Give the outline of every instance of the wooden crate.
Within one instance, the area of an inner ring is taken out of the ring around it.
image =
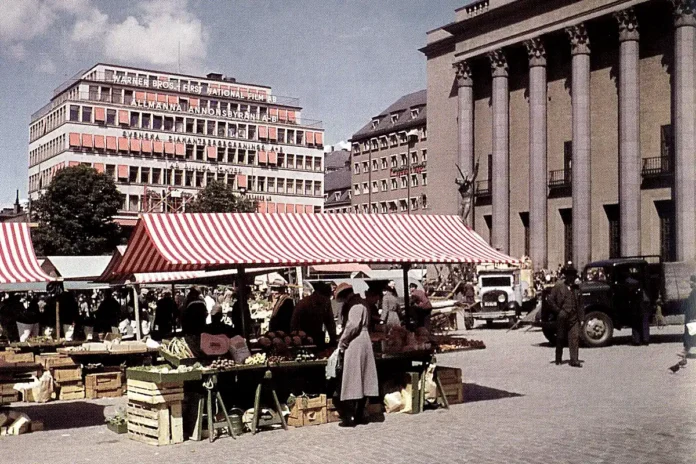
[[[10,403],[19,401],[19,392],[15,391],[13,392],[15,393],[4,393],[0,394],[0,405],[6,404],[10,404]]]
[[[51,354],[42,354],[36,356],[36,362],[42,365],[44,369],[49,370],[54,368],[65,367],[76,367],[78,366],[71,357],[59,354],[49,353]]]
[[[121,397],[124,393],[123,388],[118,388],[113,390],[104,390],[100,391],[90,390],[86,390],[86,398],[90,399],[111,398]]]
[[[76,367],[65,367],[55,368],[50,371],[55,381],[60,384],[68,382],[82,381],[82,370],[80,366]]]
[[[153,445],[165,445],[183,443],[183,426],[182,401],[175,401],[168,403],[148,404],[129,400],[127,408],[127,419],[128,437],[134,440]]]
[[[122,377],[121,372],[109,372],[103,373],[89,374],[85,376],[86,398],[101,398],[122,396],[123,392]]]
[[[463,383],[455,384],[443,385],[443,389],[446,396],[449,404],[459,404],[463,403]]]
[[[142,381],[131,379],[127,379],[127,395],[129,400],[147,404],[152,404],[169,403],[177,401],[183,401],[184,397],[183,387],[183,383],[155,383]]]
[[[443,385],[445,384],[458,383],[462,383],[462,370],[458,368],[444,367],[438,366],[436,369],[437,375]]]
[[[330,398],[328,399],[327,400],[327,422],[329,423],[340,422],[340,416],[331,398]]]
[[[287,419],[288,425],[295,427],[299,427],[324,424],[328,422],[327,400],[324,394],[314,398],[298,397]]]
[[[16,352],[12,353],[7,352],[5,357],[5,361],[9,363],[34,363],[34,354],[30,352],[24,353],[20,353]]]
[[[85,398],[85,389],[83,385],[65,385],[60,387],[58,395],[58,400],[76,400]]]

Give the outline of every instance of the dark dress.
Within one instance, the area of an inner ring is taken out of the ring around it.
[[[325,335],[324,328],[328,332],[330,340],[330,344],[334,346],[337,336],[336,331],[336,327],[330,298],[319,293],[315,292],[300,301],[294,309],[292,316],[291,327],[291,331],[304,331],[307,335],[313,339],[314,344],[323,348],[325,344]]]
[[[169,296],[165,296],[157,301],[154,322],[156,336],[161,339],[161,338],[173,333],[175,324],[176,316],[178,309],[173,298]]]
[[[185,335],[199,335],[205,331],[206,321],[208,313],[207,308],[204,301],[200,300],[194,300],[189,302],[184,309],[182,320],[182,330]]]
[[[274,306],[272,314],[269,323],[269,330],[274,332],[281,331],[288,333],[290,333],[294,307],[294,302],[290,296],[284,294],[279,297]]]
[[[94,330],[98,333],[106,333],[111,332],[113,327],[118,327],[119,323],[120,309],[120,305],[117,300],[112,297],[106,297],[100,304],[95,315]]]

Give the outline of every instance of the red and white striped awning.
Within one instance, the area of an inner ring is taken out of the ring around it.
[[[126,252],[115,266],[114,275],[123,275],[150,272],[182,272],[229,266],[256,266],[267,265],[286,266],[349,263],[514,263],[518,261],[490,247],[480,236],[470,229],[456,216],[402,215],[383,215],[263,214],[231,214],[143,214],[130,239]]]
[[[37,260],[31,238],[29,224],[25,223],[0,223],[0,283],[21,283],[46,282],[54,280],[42,270]]]

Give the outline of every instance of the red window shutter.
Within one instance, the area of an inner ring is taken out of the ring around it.
[[[80,134],[78,133],[70,133],[69,136],[69,146],[72,147],[80,147],[81,145],[80,138]]]
[[[105,147],[105,139],[103,135],[95,135],[94,138],[94,147],[100,149],[104,149]]]
[[[141,150],[141,141],[140,139],[132,138],[130,142],[130,148],[132,152],[140,152]]]
[[[129,120],[129,114],[127,110],[119,110],[118,117],[118,123],[122,125],[129,125],[130,121]]]
[[[185,144],[183,143],[176,143],[176,150],[175,154],[178,156],[185,156]]]
[[[209,87],[211,89],[218,89],[220,88],[218,84],[210,84]]]
[[[152,153],[152,149],[153,149],[151,140],[142,140],[141,147],[141,151],[144,153]]]
[[[267,92],[264,90],[260,90],[262,89],[258,90],[259,95],[265,99],[267,95]]]
[[[121,151],[128,151],[129,149],[129,142],[128,138],[124,137],[119,137],[118,142],[118,150]]]
[[[93,136],[90,134],[82,134],[82,147],[87,148],[93,148]]]
[[[69,167],[71,167],[78,166],[80,163],[76,161],[69,161],[68,166]]]
[[[291,123],[295,123],[296,121],[296,115],[295,111],[289,110],[288,113],[288,121]]]
[[[310,214],[314,213],[314,209],[313,205],[305,205],[304,210],[305,213]]]
[[[165,154],[172,155],[176,154],[175,153],[175,144],[172,142],[165,142],[164,144]]]
[[[227,91],[229,90],[229,86],[225,85],[220,85],[221,92],[222,91]]]
[[[165,94],[157,94],[157,101],[161,103],[166,103],[167,101],[167,95]]]
[[[277,128],[275,127],[269,127],[269,139],[272,140],[277,140]]]
[[[135,100],[139,102],[144,102],[146,99],[145,94],[146,96],[145,92],[140,91],[136,91],[135,94]]]
[[[268,161],[267,152],[261,150],[259,151],[258,152],[258,160],[259,164],[266,164]]]
[[[278,109],[276,108],[270,108],[269,111],[269,115],[277,117],[278,115]]]
[[[276,213],[276,204],[271,202],[268,202],[267,205],[267,212],[270,213]]]
[[[242,174],[238,174],[240,175],[237,175],[237,180],[238,188],[247,188],[247,176]]]
[[[258,203],[258,205],[257,209],[259,213],[266,213],[267,211],[267,206],[266,202],[262,201]]]
[[[121,179],[128,179],[129,177],[129,167],[126,165],[119,165],[118,168],[118,178]]]
[[[154,93],[148,92],[147,95],[147,101],[150,102],[155,102],[156,100],[156,94]]]
[[[158,154],[162,154],[163,152],[163,145],[164,145],[162,141],[154,141],[153,144],[154,149],[154,153]]]
[[[169,79],[168,77],[164,76],[158,76],[157,80],[158,79],[160,81],[168,81]]]
[[[199,99],[197,98],[190,98],[189,103],[190,106],[193,107],[198,107],[199,105]]]
[[[230,86],[230,91],[232,94],[236,94],[239,90],[239,88],[235,86]]]
[[[286,205],[283,203],[278,203],[277,206],[277,212],[280,213],[285,213],[286,211]]]
[[[178,97],[173,95],[168,95],[167,98],[169,104],[178,104]]]
[[[106,148],[109,150],[116,151],[117,147],[116,137],[108,136],[106,138]]]
[[[214,146],[208,146],[206,149],[206,151],[208,159],[217,159],[217,148]]]
[[[99,173],[104,173],[104,164],[102,163],[94,163],[93,168]]]
[[[268,133],[268,127],[266,126],[258,126],[258,137],[261,138],[266,139],[268,136],[267,131]]]
[[[240,93],[242,98],[247,98],[248,94],[248,89],[246,88],[240,88]]]
[[[286,122],[287,120],[287,111],[286,109],[283,109],[279,110],[279,120],[282,122]]]
[[[255,95],[257,94],[257,90],[255,89],[249,89],[249,94],[251,95]]]
[[[102,107],[98,107],[96,108],[95,109],[95,121],[100,122],[105,122],[105,109]]]
[[[319,146],[323,145],[323,133],[319,132],[318,131],[315,135],[316,145],[320,145]]]
[[[315,142],[315,133],[313,132],[308,132],[310,131],[306,132],[306,143],[309,145],[313,145]]]
[[[268,154],[268,164],[276,165],[277,163],[277,153],[274,151],[269,151]]]

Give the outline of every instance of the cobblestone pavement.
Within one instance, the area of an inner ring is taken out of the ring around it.
[[[219,462],[270,463],[449,463],[696,463],[696,359],[687,368],[673,375],[666,368],[677,362],[676,354],[681,348],[679,326],[659,331],[653,328],[653,343],[647,347],[634,347],[629,344],[630,332],[621,331],[614,347],[580,350],[586,367],[579,369],[552,364],[553,350],[538,331],[494,329],[474,329],[464,335],[486,341],[487,350],[439,355],[440,364],[462,367],[464,374],[466,404],[453,406],[450,410],[428,411],[419,415],[388,415],[385,421],[347,430],[333,424],[242,436],[236,440],[225,438],[212,443],[187,442],[181,445],[157,448],[137,443],[107,431],[104,425],[95,425],[104,414],[110,414],[123,400],[78,401],[65,404],[56,403],[29,407],[36,417],[40,408],[53,408],[49,415],[60,425],[60,429],[0,439],[0,463],[150,463],[167,462],[188,463]]]

